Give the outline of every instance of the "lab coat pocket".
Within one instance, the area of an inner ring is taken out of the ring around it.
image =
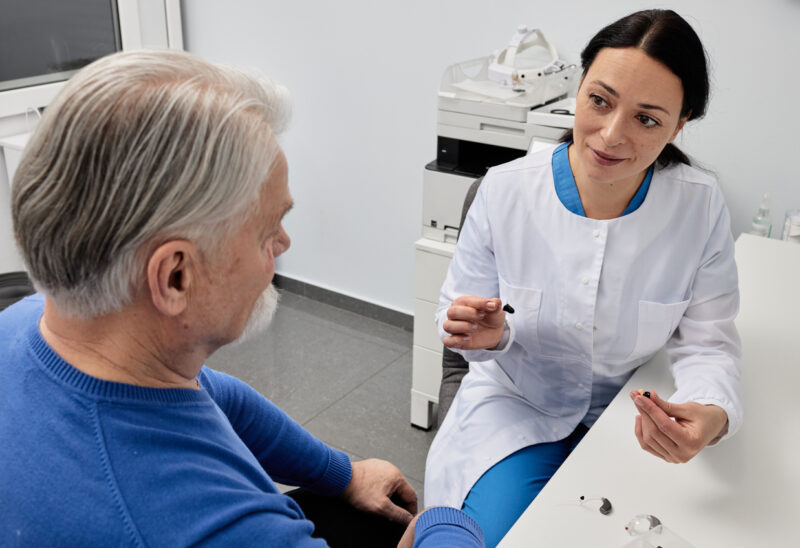
[[[521,345],[527,352],[537,354],[541,351],[538,333],[538,324],[542,293],[541,290],[519,287],[509,284],[500,277],[499,282],[500,298],[504,304],[510,304],[515,310],[514,314],[506,317],[509,324],[513,323],[515,330],[515,342]]]
[[[663,347],[678,325],[689,304],[689,300],[673,303],[662,303],[639,300],[636,341],[633,350],[629,356],[629,360],[652,355]]]

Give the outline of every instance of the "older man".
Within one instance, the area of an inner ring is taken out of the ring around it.
[[[288,116],[284,88],[180,52],[136,52],[111,55],[90,65],[74,76],[46,112],[29,144],[14,181],[12,204],[15,235],[39,294],[0,313],[0,344],[5,350],[0,375],[0,546],[308,546],[325,545],[319,537],[374,546],[396,543],[416,510],[416,495],[397,468],[387,462],[373,459],[351,463],[345,454],[327,447],[243,382],[203,366],[204,360],[220,347],[268,324],[278,300],[271,284],[275,258],[291,245],[281,220],[292,206],[285,158],[276,140]],[[421,514],[403,538],[403,544],[432,545],[481,543],[480,528],[457,509],[436,508]],[[272,479],[306,488],[297,501],[315,500],[312,524],[295,500],[278,492]],[[329,496],[331,512],[320,511],[316,495]],[[341,510],[342,500],[355,510]]]

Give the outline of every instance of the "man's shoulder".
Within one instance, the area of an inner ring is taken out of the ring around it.
[[[0,343],[5,343],[11,339],[18,337],[21,331],[24,332],[31,325],[37,322],[41,316],[44,308],[44,296],[39,293],[25,297],[0,312]]]

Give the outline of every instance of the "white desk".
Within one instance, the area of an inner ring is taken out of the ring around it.
[[[675,391],[663,351],[636,373],[499,545],[503,548],[524,547],[622,547],[633,540],[623,528],[637,514],[655,514],[665,526],[696,547],[777,547],[800,546],[800,245],[743,234],[735,243],[740,282],[741,306],[737,324],[742,340],[744,371],[743,377],[744,423],[737,435],[716,447],[708,447],[689,463],[680,465],[668,464],[640,449],[633,432],[635,408],[627,393],[634,388],[652,388],[666,397]],[[607,497],[613,505],[613,512],[605,517],[597,511],[598,504],[577,505],[580,495]]]

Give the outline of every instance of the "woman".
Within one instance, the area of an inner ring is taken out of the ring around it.
[[[688,158],[671,144],[686,122],[704,116],[709,88],[704,48],[691,26],[673,11],[652,10],[634,13],[599,31],[582,53],[583,76],[578,90],[574,129],[564,144],[489,170],[467,217],[442,291],[437,321],[444,344],[463,354],[471,367],[429,452],[425,485],[426,505],[442,504],[461,507],[481,524],[491,547],[505,534],[638,366],[648,361],[666,342],[677,390],[666,402],[653,392],[648,398],[634,391],[631,395],[638,412],[634,433],[643,449],[669,462],[686,462],[706,446],[734,433],[741,422],[739,340],[733,321],[738,310],[738,288],[729,218],[719,187],[711,176],[690,166]],[[513,315],[502,310],[504,302],[514,307]]]

